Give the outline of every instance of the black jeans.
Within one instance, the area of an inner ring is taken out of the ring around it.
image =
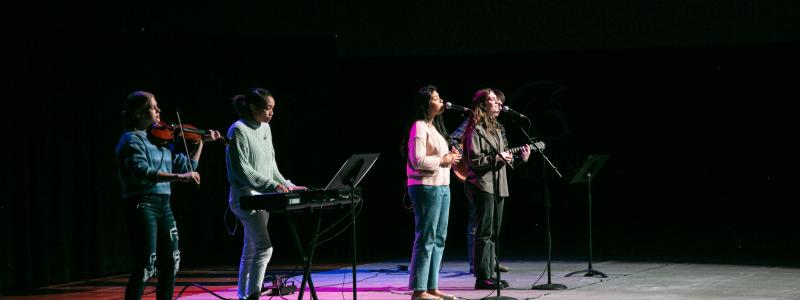
[[[497,211],[495,211],[494,195],[480,190],[467,183],[468,191],[467,196],[473,212],[471,223],[474,227],[474,239],[472,245],[472,255],[474,276],[480,279],[486,279],[493,278],[496,260],[495,257],[495,249],[501,225],[504,205],[504,197],[498,197]]]
[[[174,290],[176,274],[179,268],[180,258],[180,252],[178,248],[178,234],[177,229],[170,205],[170,195],[141,195],[131,197],[127,199],[129,207],[128,221],[134,269],[129,279],[125,293],[125,299],[141,299],[146,284],[149,278],[156,274],[156,265],[158,269],[158,282],[156,290],[157,299],[171,299]]]

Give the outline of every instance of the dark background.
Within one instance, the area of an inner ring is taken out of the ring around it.
[[[637,2],[549,1],[506,2],[491,5],[339,3],[297,4],[293,2],[164,4],[151,2],[27,6],[7,11],[3,68],[7,85],[4,155],[6,165],[3,185],[0,290],[13,290],[129,272],[128,240],[112,151],[121,132],[120,113],[123,98],[134,89],[153,91],[162,109],[162,119],[173,121],[178,108],[184,122],[203,128],[226,129],[237,118],[228,99],[250,87],[261,86],[273,91],[278,105],[272,126],[280,170],[294,183],[322,187],[351,153],[382,153],[363,183],[365,203],[358,225],[360,262],[408,258],[413,231],[412,215],[402,206],[404,169],[399,153],[406,100],[422,85],[435,84],[446,100],[466,107],[477,88],[500,87],[509,97],[507,104],[531,117],[538,135],[548,143],[547,155],[566,177],[556,179],[535,154],[529,166],[515,171],[502,234],[503,256],[509,259],[545,259],[544,188],[548,188],[551,202],[554,259],[585,260],[586,249],[587,202],[585,185],[567,184],[589,153],[611,154],[593,184],[594,259],[697,261],[798,266],[795,252],[800,241],[792,215],[797,211],[798,161],[793,144],[799,41],[798,7],[790,1]],[[241,244],[241,228],[232,237],[225,232],[235,224],[229,213],[226,226],[227,187],[223,144],[207,144],[201,161],[202,187],[174,185],[172,203],[180,231],[183,268],[238,265]],[[466,206],[461,184],[454,181],[446,259],[464,259]],[[297,259],[282,216],[274,215],[269,229],[276,246],[274,262],[292,263]],[[351,251],[348,231],[318,248],[318,262],[347,262]],[[522,143],[517,125],[503,118],[514,146]],[[461,122],[460,114],[445,114],[450,130]],[[342,212],[327,215],[325,225],[331,224]]]

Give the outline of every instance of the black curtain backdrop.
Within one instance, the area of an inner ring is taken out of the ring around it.
[[[335,45],[330,38],[285,38],[255,35],[212,35],[131,33],[116,35],[80,36],[51,36],[18,52],[16,86],[21,98],[14,99],[8,128],[27,127],[35,136],[18,131],[11,134],[4,151],[10,159],[8,197],[3,197],[3,288],[26,287],[124,272],[128,270],[128,247],[127,232],[114,159],[114,148],[122,131],[121,108],[127,94],[138,89],[154,92],[162,110],[162,121],[177,122],[176,110],[180,110],[183,123],[224,132],[237,118],[229,99],[255,85],[270,89],[277,99],[274,135],[283,173],[297,183],[317,185],[333,172],[349,149],[346,144],[333,148],[328,146],[343,138],[344,129],[336,122],[328,122],[331,111],[336,111]],[[202,185],[198,188],[176,184],[173,190],[173,205],[180,232],[182,250],[193,248],[201,251],[183,251],[183,265],[188,267],[212,263],[230,263],[241,246],[241,228],[234,237],[227,236],[223,218],[227,205],[227,184],[223,143],[206,144],[201,162]],[[229,227],[234,228],[235,218],[229,214]],[[321,173],[301,171],[317,167]]]
[[[13,131],[4,152],[10,159],[8,195],[3,201],[3,289],[15,289],[128,272],[128,242],[112,151],[121,131],[119,115],[122,99],[135,88],[155,92],[163,110],[162,119],[174,121],[175,110],[180,108],[184,122],[204,128],[226,129],[236,118],[228,98],[252,85],[268,88],[276,95],[277,107],[273,126],[280,169],[292,181],[309,186],[323,186],[351,153],[380,152],[381,158],[363,182],[365,205],[359,219],[360,252],[362,261],[408,258],[413,230],[411,214],[402,207],[404,170],[399,151],[404,124],[403,102],[422,84],[436,84],[445,100],[467,107],[474,91],[486,86],[505,90],[509,105],[531,117],[537,135],[548,143],[548,155],[566,177],[557,180],[548,169],[556,259],[582,259],[586,249],[586,186],[567,184],[589,153],[612,155],[593,183],[595,250],[597,259],[671,259],[710,254],[734,258],[730,262],[794,264],[798,261],[789,254],[799,241],[789,218],[797,208],[798,161],[793,152],[792,100],[798,96],[791,73],[799,64],[793,57],[796,45],[599,51],[550,52],[508,55],[439,56],[337,59],[332,39],[298,39],[257,36],[133,35],[84,40],[66,36],[49,41],[59,49],[40,46],[17,63],[29,71],[19,75],[21,96],[8,126],[25,127],[27,131]],[[202,187],[174,185],[173,205],[180,232],[184,267],[236,266],[241,244],[241,229],[233,237],[225,233],[235,225],[231,214],[224,225],[227,194],[223,144],[207,144],[201,161]],[[542,161],[534,153],[529,166],[513,171],[512,194],[503,234],[504,253],[510,257],[543,257]],[[461,184],[454,181],[447,255],[453,259],[464,257],[466,206]],[[286,231],[284,216],[274,215],[270,229],[276,244],[275,262],[296,262],[296,252]],[[322,245],[318,261],[349,261],[349,233]],[[513,145],[523,143],[518,125],[503,116]],[[444,116],[451,131],[461,122],[463,116],[449,112]],[[328,226],[342,214],[335,212],[325,218]],[[310,229],[301,216],[301,232]]]
[[[286,3],[230,6],[207,4],[188,7],[151,3],[118,6],[25,8],[6,31],[3,66],[8,87],[2,156],[6,165],[0,206],[3,240],[0,250],[0,290],[8,291],[129,272],[128,239],[112,151],[121,133],[120,112],[124,96],[137,89],[152,91],[158,99],[164,120],[173,121],[177,109],[188,124],[224,131],[237,118],[228,99],[254,85],[272,90],[278,104],[272,125],[280,171],[295,183],[322,187],[351,153],[382,153],[363,183],[365,203],[358,220],[359,260],[409,259],[413,232],[412,214],[402,207],[404,168],[400,152],[405,102],[421,85],[435,84],[445,100],[467,107],[475,90],[491,86],[505,91],[509,106],[531,117],[536,134],[548,143],[548,155],[566,177],[558,180],[533,153],[530,166],[513,171],[512,189],[502,233],[503,257],[543,259],[545,253],[542,183],[549,182],[555,259],[586,259],[586,186],[567,184],[589,154],[611,154],[593,183],[595,259],[662,260],[708,257],[723,263],[800,265],[794,254],[800,242],[792,217],[798,209],[799,162],[793,146],[798,61],[794,4],[713,1],[686,8],[682,4],[597,6],[578,3],[507,4],[496,7],[381,7],[353,3],[312,7]],[[172,201],[180,233],[183,268],[211,266],[237,267],[241,249],[241,228],[232,236],[226,232],[236,224],[229,213],[226,227],[227,185],[223,144],[207,144],[201,160],[202,187],[175,184]],[[466,203],[461,184],[454,181],[446,259],[465,258]],[[296,263],[296,252],[281,215],[270,220],[276,263]],[[318,248],[318,262],[349,262],[351,237],[347,231]],[[523,143],[517,124],[503,116],[513,146]],[[460,123],[463,116],[448,111],[445,116],[450,131]],[[322,226],[331,225],[343,212],[330,212]],[[311,229],[304,215],[298,221],[302,233]]]
[[[798,65],[792,45],[759,46],[642,49],[603,51],[539,52],[515,55],[425,56],[340,60],[340,72],[347,81],[341,87],[359,86],[365,89],[356,93],[358,103],[372,103],[378,94],[383,105],[360,118],[367,124],[387,124],[377,132],[401,133],[372,141],[390,154],[398,150],[403,122],[385,122],[389,118],[403,120],[397,109],[420,86],[430,83],[437,85],[444,100],[468,107],[473,92],[484,87],[499,87],[510,98],[507,104],[530,117],[539,137],[547,141],[549,158],[558,166],[565,178],[557,179],[550,170],[542,171],[542,160],[534,154],[530,165],[513,172],[512,193],[501,239],[508,257],[542,257],[546,254],[544,244],[543,176],[549,177],[555,256],[562,259],[586,259],[587,186],[568,184],[589,154],[611,154],[593,185],[595,254],[605,258],[679,260],[687,257],[722,256],[730,263],[798,263],[790,254],[800,241],[800,236],[793,232],[790,219],[798,204],[792,200],[799,194],[793,188],[799,179],[791,170],[799,165],[791,150],[793,103],[798,94],[793,85],[792,70]],[[461,183],[454,182],[448,245],[448,257],[465,257],[466,204]],[[391,222],[385,214],[366,214],[363,223],[398,223],[405,219],[407,239],[388,238],[380,243],[407,257],[412,228],[406,214]],[[402,160],[399,155],[387,155],[381,163],[394,167],[393,182],[402,181]],[[503,116],[513,147],[524,142],[519,126]],[[463,120],[463,116],[449,112],[444,116],[451,131]],[[388,208],[398,212],[400,196],[390,199]]]

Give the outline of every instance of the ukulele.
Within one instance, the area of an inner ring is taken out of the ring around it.
[[[465,182],[468,172],[468,165],[466,157],[463,152],[463,144],[464,143],[460,142],[453,146],[462,155],[462,159],[456,164],[451,167],[457,179],[461,182]],[[545,143],[540,141],[526,145],[530,147],[531,151],[540,150],[545,150]],[[516,155],[521,152],[525,145],[507,149],[512,155]]]

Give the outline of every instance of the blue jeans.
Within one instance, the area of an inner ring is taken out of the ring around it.
[[[126,200],[130,206],[128,213],[128,221],[134,268],[126,286],[125,299],[141,299],[146,283],[150,277],[154,276],[158,266],[158,282],[156,290],[156,299],[171,299],[174,291],[176,274],[179,268],[180,258],[180,252],[178,248],[178,233],[176,225],[171,209],[169,195],[141,195],[130,197]]]
[[[450,191],[449,186],[436,186],[415,185],[407,187],[413,205],[415,221],[415,235],[410,270],[409,288],[418,291],[438,289],[438,280],[447,232],[450,201]]]
[[[251,295],[260,293],[267,266],[271,258],[273,249],[269,236],[267,228],[269,217],[269,213],[264,210],[241,210],[240,203],[238,197],[232,193],[229,199],[229,204],[232,211],[242,223],[244,231],[244,237],[243,248],[239,267],[238,296],[241,299],[246,298]]]

